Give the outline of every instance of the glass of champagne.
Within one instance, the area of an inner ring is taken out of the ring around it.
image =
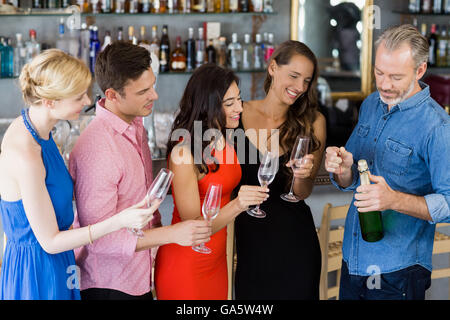
[[[202,207],[202,213],[205,220],[210,221],[214,219],[218,214],[220,210],[221,199],[222,193],[222,184],[209,184],[208,188]],[[209,254],[213,251],[204,245],[204,243],[192,247],[193,250],[204,254]]]
[[[276,154],[272,152],[268,151],[263,157],[258,171],[258,179],[261,186],[266,187],[273,181],[278,170],[278,158]],[[250,215],[257,218],[262,218],[266,217],[266,213],[258,207],[260,206],[258,204],[256,207],[247,209],[247,213]]]
[[[298,168],[301,162],[303,157],[308,154],[309,150],[310,142],[310,138],[308,137],[299,135],[297,137],[292,150],[290,158],[291,164],[292,169]],[[293,188],[295,179],[293,176],[289,193],[285,193],[280,196],[283,200],[290,202],[299,202],[300,198],[296,196],[293,192]]]
[[[162,168],[156,177],[153,181],[145,197],[147,208],[151,206],[155,200],[161,203],[165,198],[170,187],[173,176],[173,172],[165,168]],[[142,230],[138,229],[131,229],[131,232],[139,237],[143,237],[144,235]]]

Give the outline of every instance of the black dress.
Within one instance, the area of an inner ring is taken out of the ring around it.
[[[264,218],[256,218],[249,215],[244,211],[235,219],[235,228],[237,259],[237,267],[235,277],[235,297],[239,300],[255,299],[312,300],[319,299],[319,286],[321,267],[321,251],[312,215],[309,206],[303,201],[292,203],[282,200],[279,196],[289,189],[290,178],[282,174],[281,169],[288,162],[288,154],[283,154],[279,160],[279,170],[274,180],[269,186],[269,198],[259,206],[268,215]],[[257,148],[245,137],[245,163],[240,158],[242,174],[240,185],[259,185],[257,175],[259,167],[259,156],[256,164],[249,164],[249,148]],[[242,121],[239,128],[243,129]]]

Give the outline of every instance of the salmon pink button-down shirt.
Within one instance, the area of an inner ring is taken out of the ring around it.
[[[137,203],[143,199],[152,181],[152,163],[146,134],[140,116],[129,124],[104,108],[104,99],[99,101],[96,108],[96,116],[82,133],[70,155],[69,168],[74,184],[77,212],[74,223],[75,227],[82,227],[102,221]],[[129,232],[125,227],[99,239],[90,244],[75,250],[76,261],[81,273],[81,290],[92,288],[102,288],[118,290],[131,295],[143,295],[151,290],[151,273],[152,259],[151,250],[136,252],[137,236]],[[160,215],[157,210],[155,217],[145,229],[160,223]]]

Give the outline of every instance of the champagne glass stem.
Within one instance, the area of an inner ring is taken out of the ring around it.
[[[292,179],[290,190],[289,193],[289,195],[293,195],[293,189],[295,178],[294,176]]]

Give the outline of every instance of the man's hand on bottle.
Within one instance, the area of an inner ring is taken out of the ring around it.
[[[391,188],[390,187],[382,176],[376,176],[369,173],[369,177],[372,184],[368,185],[360,185],[356,190],[355,196],[355,200],[354,204],[359,212],[383,211],[385,210],[392,209],[397,201],[396,197],[398,193]]]

